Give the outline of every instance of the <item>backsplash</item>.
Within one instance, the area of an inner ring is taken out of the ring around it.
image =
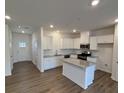
[[[64,55],[69,54],[80,54],[85,50],[79,49],[66,49],[54,50],[50,49],[48,50],[44,50],[44,57],[45,55],[49,55],[62,54]]]

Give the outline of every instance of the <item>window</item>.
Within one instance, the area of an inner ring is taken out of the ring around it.
[[[25,41],[21,41],[20,43],[19,41],[19,47],[23,48],[26,47],[26,42]]]

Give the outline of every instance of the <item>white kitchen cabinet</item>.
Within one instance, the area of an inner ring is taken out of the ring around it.
[[[71,60],[62,60],[64,61],[63,64],[63,70],[62,74],[66,77],[71,80],[82,88],[85,89],[86,89],[93,83],[95,70],[95,63],[94,65],[86,66],[84,68],[79,66],[78,64],[79,60],[78,61],[74,60],[75,61],[71,63],[70,61],[73,61],[73,59]],[[75,65],[76,63],[78,65]],[[73,64],[74,62],[75,64]]]
[[[112,70],[112,79],[116,81],[118,81],[118,24],[116,24],[115,27],[114,39],[113,52],[113,57]]]
[[[68,41],[68,45],[69,43],[68,48],[73,49],[74,48],[73,45],[74,42],[72,38],[69,38]]]
[[[65,49],[73,49],[73,39],[71,38],[63,38],[62,43],[62,48]]]
[[[109,35],[97,36],[97,43],[113,43],[114,39],[114,37],[111,33],[111,35]]]
[[[45,71],[46,70],[58,67],[58,66],[62,66],[62,62],[61,59],[65,57],[62,56],[55,56],[51,57],[47,57],[45,58],[44,59],[43,67]]]
[[[89,31],[83,31],[85,32],[81,32],[80,36],[81,38],[80,39],[80,43],[83,44],[89,44]]]
[[[91,38],[90,36],[90,50],[97,50],[97,37],[96,36],[92,36]]]
[[[46,36],[42,39],[44,39],[43,44],[43,49],[52,49],[53,47],[52,48],[53,43],[52,40],[53,42],[52,37],[48,36]]]
[[[80,49],[80,38],[74,38],[73,41],[74,42],[73,45],[74,49]]]
[[[44,37],[43,45],[43,49],[47,49],[47,39],[48,38]]]

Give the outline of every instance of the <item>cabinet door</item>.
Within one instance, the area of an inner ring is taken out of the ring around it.
[[[74,42],[74,45],[73,45],[75,49],[80,49],[80,38],[75,38],[73,42]]]
[[[44,39],[43,42],[43,49],[47,49],[47,38],[46,37],[42,38]]]
[[[52,37],[47,37],[47,49],[52,49],[53,47],[53,42]]]
[[[81,32],[81,36],[80,41],[81,44],[89,44],[89,31],[84,31],[86,32]]]
[[[43,45],[43,49],[52,49],[53,42],[52,41],[52,37],[45,36],[44,38]]]
[[[60,38],[59,49],[64,49],[63,42],[63,38]]]
[[[68,44],[67,39],[63,38],[62,45],[64,50],[65,49],[66,49],[68,45],[66,44]]]
[[[90,37],[90,49],[93,50],[97,50],[97,37]]]
[[[113,43],[114,36],[112,35],[106,35],[102,36],[97,36],[98,41],[96,42],[99,43]]]
[[[70,38],[68,40],[68,47],[69,49],[73,49],[74,48],[73,45],[73,40],[74,39]]]
[[[63,45],[62,45],[64,49],[72,49],[73,47],[73,39],[69,38],[63,38],[63,42],[62,40],[63,44],[62,42]]]

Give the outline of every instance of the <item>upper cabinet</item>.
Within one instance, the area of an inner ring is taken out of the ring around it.
[[[73,40],[74,44],[73,42],[74,46],[73,44],[74,49],[80,49],[80,38],[74,38]]]
[[[44,36],[43,40],[44,39],[43,45],[43,49],[52,49],[53,47],[52,48],[53,44],[53,40],[52,37],[48,36]]]
[[[114,39],[114,35],[112,34],[109,35],[97,36],[97,43],[113,43]]]
[[[89,33],[91,32],[87,31],[84,31],[86,32],[81,32],[80,37],[80,43],[83,44],[89,44]]]
[[[97,50],[97,37],[95,36],[91,36],[90,39],[90,50]]]
[[[65,38],[61,39],[61,45],[62,47],[60,48],[65,49],[73,49],[74,47],[73,48],[73,43],[74,43],[72,38]]]

